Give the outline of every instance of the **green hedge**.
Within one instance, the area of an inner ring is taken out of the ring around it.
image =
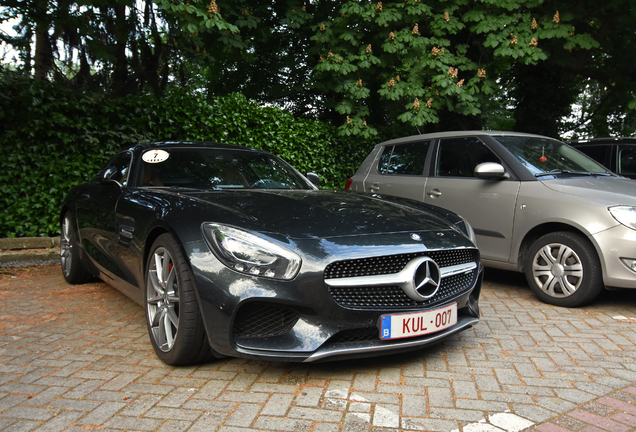
[[[2,155],[0,211],[0,237],[46,236],[59,234],[58,215],[61,201],[69,188],[91,178],[103,164],[106,158],[125,146],[141,141],[184,140],[207,140],[253,147],[270,151],[283,157],[303,172],[314,171],[324,180],[321,187],[341,189],[374,144],[351,138],[338,137],[335,127],[315,120],[295,119],[292,115],[277,108],[261,107],[239,94],[207,100],[202,94],[193,91],[175,90],[160,99],[151,95],[138,95],[115,99],[103,93],[81,94],[55,84],[39,83],[3,71],[0,75],[0,123],[4,129],[0,136]]]

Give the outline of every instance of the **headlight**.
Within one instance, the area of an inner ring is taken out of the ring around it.
[[[616,206],[614,207],[609,207],[608,209],[612,216],[620,223],[628,228],[636,230],[636,207],[630,206]]]
[[[453,214],[454,217],[451,220],[453,224],[473,242],[477,246],[476,236],[472,227],[465,218],[457,214]]]
[[[468,222],[467,220],[460,216],[463,221],[463,223],[462,224],[458,224],[458,226],[469,238],[477,247],[477,241],[475,233],[472,227]]]
[[[290,280],[294,278],[298,272],[302,262],[301,258],[297,254],[286,248],[273,243],[243,230],[225,225],[206,223],[203,227],[204,237],[220,261],[230,268],[239,272],[256,276],[262,276],[270,278]]]

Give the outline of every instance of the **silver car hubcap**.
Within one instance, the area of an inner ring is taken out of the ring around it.
[[[583,268],[580,259],[573,249],[565,245],[557,243],[553,243],[544,246],[538,250],[534,257],[532,267],[532,271],[534,279],[538,287],[549,296],[557,298],[567,297],[573,294],[580,286],[583,280]]]
[[[147,286],[147,309],[152,338],[162,351],[167,352],[173,347],[177,335],[179,319],[179,287],[173,260],[167,249],[160,247],[155,250],[149,267]]]
[[[61,265],[64,275],[68,276],[70,273],[72,262],[72,246],[70,239],[70,221],[67,215],[63,220],[61,229],[60,248],[60,253]]]

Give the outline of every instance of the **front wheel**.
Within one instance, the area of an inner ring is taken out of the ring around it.
[[[579,234],[568,232],[555,232],[543,236],[534,242],[529,251],[525,264],[525,274],[530,287],[540,300],[546,303],[566,307],[578,307],[586,304],[594,300],[603,288],[601,267],[596,251],[586,238]]]
[[[209,344],[197,302],[192,275],[174,238],[169,234],[164,234],[157,238],[151,249],[146,268],[146,300],[145,305],[148,330],[151,342],[158,357],[168,365],[182,365],[201,362],[213,358],[213,352]]]

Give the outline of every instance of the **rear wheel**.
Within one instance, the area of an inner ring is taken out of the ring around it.
[[[594,300],[603,288],[601,266],[595,250],[588,240],[579,234],[568,232],[555,232],[543,236],[534,242],[529,251],[525,265],[526,278],[532,290],[543,302],[559,306],[570,307],[576,307],[584,305]]]
[[[209,345],[197,301],[192,275],[174,238],[169,234],[163,234],[153,243],[146,267],[146,300],[145,305],[148,330],[151,342],[158,357],[164,362],[171,365],[182,365],[201,362],[213,358],[213,351]]]
[[[86,270],[80,259],[78,247],[73,226],[70,212],[65,213],[61,223],[60,252],[60,262],[64,278],[68,283],[75,284],[85,283],[89,281],[93,278],[92,274]]]

